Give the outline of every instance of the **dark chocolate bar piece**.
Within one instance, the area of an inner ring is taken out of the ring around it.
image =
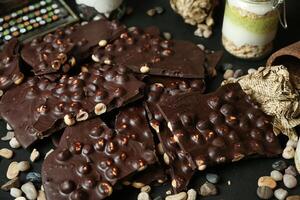
[[[52,82],[45,78],[34,77],[21,85],[10,90],[2,97],[0,104],[0,113],[3,119],[7,121],[14,129],[16,137],[23,147],[27,147],[37,140],[50,135],[54,132],[63,128],[67,125],[70,126],[78,122],[83,121],[91,117],[105,113],[115,108],[118,108],[141,97],[141,91],[144,87],[144,83],[136,79],[131,72],[124,67],[111,66],[105,65],[97,65],[89,68],[90,72],[82,72],[78,75],[74,76],[63,75],[58,81]]]
[[[196,45],[187,41],[178,41],[166,40],[161,37],[158,28],[152,27],[143,30],[133,27],[126,32],[121,34],[119,38],[108,44],[102,47],[97,47],[94,52],[93,57],[95,62],[110,62],[120,64],[127,66],[137,73],[140,73],[165,76],[192,78],[204,78],[205,74],[205,53]]]
[[[199,92],[191,92],[177,95],[167,98],[157,105],[168,123],[168,128],[172,131],[175,141],[180,145],[181,149],[192,157],[199,170],[203,170],[210,165],[233,161],[237,161],[247,156],[253,155],[272,156],[279,154],[281,150],[277,137],[274,135],[270,117],[263,113],[250,97],[246,95],[238,84],[229,84],[219,88],[216,92],[204,95]]]
[[[15,85],[16,85],[20,84],[23,80],[25,75],[21,72],[19,67],[20,57],[18,50],[19,50],[19,46],[18,39],[14,38],[4,45],[3,49],[0,53],[0,90],[2,90],[2,92],[5,92],[10,88]]]
[[[103,19],[96,21],[93,21],[85,25],[77,25],[57,30],[42,37],[37,38],[26,44],[23,46],[21,53],[23,60],[32,67],[35,74],[39,75],[51,73],[59,71],[67,72],[79,62],[91,55],[91,48],[97,46],[100,40],[107,40],[109,41],[119,36],[124,29],[124,27],[114,22]]]
[[[81,123],[71,127],[66,128],[58,148],[45,159],[42,169],[42,178],[47,200],[67,200],[71,199],[82,200],[86,200],[103,199],[111,195],[116,184],[125,178],[131,175],[142,171],[149,167],[157,161],[156,154],[137,141],[129,139],[126,135],[115,135],[98,117]]]

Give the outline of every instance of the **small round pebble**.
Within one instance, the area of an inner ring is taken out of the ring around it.
[[[233,77],[236,78],[238,78],[242,76],[243,74],[243,70],[241,69],[237,69],[234,73]]]
[[[170,40],[172,37],[171,33],[167,32],[163,32],[163,35],[166,40]]]
[[[247,73],[248,71],[248,74],[252,74],[256,72],[256,70],[257,69],[252,68],[248,69]]]
[[[276,182],[272,177],[268,176],[263,176],[259,178],[258,181],[258,185],[259,187],[266,186],[272,189],[276,188],[277,184]]]
[[[231,69],[227,69],[229,70],[226,70],[223,76],[224,79],[226,80],[233,77],[234,73],[235,72]]]
[[[283,177],[283,182],[286,187],[290,189],[295,188],[297,185],[297,179],[293,176],[289,174],[285,174]]]
[[[187,200],[196,200],[197,196],[197,193],[195,189],[189,189],[187,192]]]
[[[289,196],[285,199],[288,200],[300,200],[300,195],[291,195],[293,196]]]
[[[34,183],[40,183],[41,181],[41,174],[36,172],[29,172],[26,176],[26,180]]]
[[[1,137],[2,142],[3,141],[7,141],[11,140],[14,136],[14,132],[12,131],[8,131],[5,136]]]
[[[8,159],[12,158],[13,154],[13,151],[9,149],[5,148],[1,148],[3,149],[0,149],[0,157],[2,157]]]
[[[150,197],[148,193],[146,192],[142,192],[138,194],[137,200],[150,200]]]
[[[39,189],[37,200],[46,200],[46,196],[44,191],[40,190]]]
[[[16,198],[21,196],[22,195],[22,191],[20,189],[16,188],[11,188],[10,190],[10,194],[11,196]]]
[[[282,157],[286,159],[290,159],[294,158],[295,153],[295,149],[294,148],[290,146],[286,146],[283,151],[282,156]]]
[[[152,17],[153,16],[156,14],[156,10],[154,9],[149,9],[146,13],[147,15]]]
[[[177,194],[171,195],[166,197],[165,200],[186,200],[187,196],[187,193],[186,192],[182,192]]]
[[[283,175],[280,171],[276,170],[273,170],[270,174],[271,177],[276,181],[282,181],[283,177]]]
[[[15,137],[14,137],[9,141],[9,145],[12,146],[10,147],[16,149],[21,147],[20,143],[19,143]]]
[[[34,162],[39,158],[40,154],[38,150],[37,149],[33,149],[32,153],[31,151],[30,160],[32,162]]]
[[[293,176],[297,176],[298,173],[296,168],[295,167],[291,165],[290,167],[289,165],[289,167],[285,169],[285,174],[288,174]]]
[[[207,181],[209,181],[211,183],[215,184],[219,182],[220,180],[220,179],[219,175],[213,173],[210,173],[206,174],[206,176]]]
[[[199,192],[201,196],[212,196],[217,195],[218,191],[215,185],[211,183],[207,182],[205,183],[200,187],[200,191]]]
[[[8,181],[1,186],[1,189],[4,191],[8,191],[12,188],[14,187],[17,188],[20,186],[20,181],[18,177],[16,177]]]
[[[257,196],[261,199],[270,199],[273,195],[273,190],[270,188],[266,186],[261,186],[263,187],[258,187],[257,190]]]
[[[16,161],[13,162],[12,161],[8,167],[8,169],[6,175],[8,179],[12,179],[16,178],[19,174],[20,170],[19,172],[18,162],[14,162]]]
[[[287,165],[285,161],[284,160],[281,160],[277,161],[272,164],[272,168],[279,171],[282,171],[287,168]]]
[[[233,65],[230,63],[224,63],[222,66],[223,71],[225,71],[229,69],[233,69]]]
[[[23,171],[22,172],[26,171],[30,169],[30,163],[27,161],[22,161],[18,163],[18,164],[19,171]]]
[[[21,186],[21,190],[23,191],[26,196],[27,199],[31,200],[35,200],[37,197],[37,192],[32,182],[28,182],[26,183]]]
[[[19,197],[14,200],[26,200],[26,198],[24,197]]]
[[[279,200],[283,200],[287,197],[288,193],[287,191],[281,188],[279,188],[274,191],[274,196]]]
[[[163,8],[159,6],[158,6],[153,9],[155,9],[157,14],[162,14],[164,12],[164,8]]]
[[[148,185],[145,186],[141,188],[141,192],[145,192],[149,193],[151,191],[151,187]]]

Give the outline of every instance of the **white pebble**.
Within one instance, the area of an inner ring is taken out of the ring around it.
[[[9,144],[11,147],[12,148],[16,149],[21,147],[20,143],[19,143],[15,137],[14,137],[10,140]]]
[[[30,160],[32,162],[34,162],[39,158],[40,154],[38,150],[37,149],[33,149],[32,153],[31,151]]]
[[[26,198],[24,197],[18,197],[14,200],[26,200]]]
[[[11,126],[7,123],[6,126],[6,128],[8,131],[12,131],[13,130]]]
[[[31,200],[35,200],[37,197],[37,192],[32,182],[28,182],[26,183],[21,186],[21,190],[23,191],[26,196],[27,199]]]
[[[286,187],[290,189],[291,189],[297,186],[297,180],[294,176],[287,174],[286,173],[283,177],[283,182]]]
[[[16,161],[12,162],[11,162],[8,168],[6,175],[8,179],[12,179],[17,177],[19,174],[18,162],[14,162]]]
[[[281,188],[277,189],[274,191],[274,196],[279,200],[283,200],[287,197],[288,193],[287,191]]]
[[[234,71],[230,69],[227,69],[224,74],[223,77],[225,80],[229,80],[228,79],[233,77],[234,73]]]
[[[2,142],[3,141],[7,141],[11,140],[14,136],[14,132],[12,131],[8,131],[5,136],[1,137]]]
[[[283,149],[282,157],[286,159],[290,159],[294,158],[295,153],[295,149],[294,148],[290,146],[286,146],[284,150]]]
[[[165,200],[185,200],[187,197],[187,193],[186,192],[182,192],[174,195],[171,195],[166,197]]]
[[[283,177],[282,173],[280,171],[274,170],[270,173],[270,176],[276,181],[282,181]]]
[[[266,68],[262,66],[258,68],[258,71],[264,70]]]
[[[205,46],[202,44],[197,44],[197,45],[203,52],[205,50]]]
[[[18,163],[18,164],[19,171],[23,171],[22,172],[26,171],[30,169],[30,163],[27,161],[22,161]]]
[[[196,190],[195,189],[191,189],[187,191],[187,200],[196,200],[197,194]]]
[[[142,192],[138,194],[137,200],[150,200],[150,197],[148,193],[146,192]]]
[[[297,146],[297,142],[299,141],[291,140],[292,139],[288,140],[287,144],[285,145],[287,146],[291,146],[292,148],[296,148]]]
[[[16,188],[11,188],[10,190],[10,194],[11,196],[16,198],[21,196],[22,195],[22,191],[20,189]]]
[[[149,193],[151,191],[151,187],[148,185],[145,186],[141,188],[141,192],[144,192]]]
[[[13,155],[13,151],[9,149],[5,148],[1,149],[0,150],[0,156],[4,158],[8,159],[12,158]]]
[[[256,72],[256,70],[257,69],[251,68],[249,69],[248,70],[248,74],[251,74]]]

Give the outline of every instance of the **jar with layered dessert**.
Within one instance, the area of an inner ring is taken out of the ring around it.
[[[228,52],[237,57],[247,59],[259,59],[270,53],[273,47],[273,41],[276,35],[278,27],[278,22],[280,18],[280,13],[277,5],[281,4],[283,0],[227,0],[225,10],[222,32],[222,41],[223,45]]]

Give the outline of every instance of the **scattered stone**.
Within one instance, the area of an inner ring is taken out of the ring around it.
[[[187,200],[196,200],[197,196],[197,193],[195,189],[189,189],[187,192]]]
[[[266,68],[262,66],[257,69],[260,71],[264,69]]]
[[[224,74],[223,77],[225,80],[226,80],[233,77],[234,73],[235,72],[231,69],[227,69]]]
[[[234,73],[233,77],[236,78],[241,77],[243,74],[243,70],[241,69],[237,69]]]
[[[18,163],[18,165],[19,171],[24,172],[30,169],[30,165],[29,161],[22,161]]]
[[[6,128],[8,131],[12,131],[13,130],[11,126],[7,123],[6,126]]]
[[[286,196],[287,198],[288,192],[287,191],[281,188],[277,189],[274,191],[274,196],[279,200],[285,200]]]
[[[31,151],[30,160],[31,162],[35,162],[40,156],[40,154],[38,150],[37,149],[33,149],[32,153]]]
[[[217,195],[218,191],[215,185],[211,183],[207,182],[205,183],[200,187],[200,191],[199,192],[201,196],[210,196]]]
[[[154,8],[157,14],[162,14],[164,12],[164,8],[163,8],[159,6],[158,6]]]
[[[156,10],[154,9],[150,9],[145,13],[149,16],[152,17],[156,14]]]
[[[258,187],[257,190],[257,196],[261,199],[270,199],[273,195],[273,190],[270,188],[266,186],[261,186],[263,187]]]
[[[266,186],[272,189],[276,188],[277,184],[276,182],[272,177],[268,176],[263,176],[259,178],[258,181],[258,185],[259,187]]]
[[[288,141],[286,145],[286,146],[290,146],[294,148],[298,147],[297,146],[297,142],[299,141],[291,140],[292,139],[288,140]]]
[[[276,181],[282,181],[283,177],[282,173],[281,172],[277,170],[273,170],[270,174],[271,177]]]
[[[11,140],[9,141],[9,145],[12,146],[10,147],[16,149],[21,147],[20,143],[19,143],[15,137],[11,138]]]
[[[44,191],[40,190],[39,189],[37,200],[46,200],[46,196]]]
[[[22,191],[20,189],[16,188],[14,188],[14,187],[10,189],[10,194],[11,196],[16,198],[21,196],[22,195]]]
[[[8,168],[7,173],[6,175],[8,179],[13,179],[17,177],[19,173],[19,171],[18,162],[14,162],[16,161],[12,162],[11,162]]]
[[[165,200],[186,200],[187,196],[187,193],[186,192],[182,192],[177,194],[171,195],[166,197]]]
[[[290,189],[295,188],[297,185],[297,179],[293,176],[289,174],[285,174],[283,177],[283,182],[286,187]]]
[[[26,198],[24,197],[19,197],[14,200],[26,200]]]
[[[54,149],[50,149],[46,154],[44,158],[44,159],[54,151]]]
[[[167,190],[166,193],[166,195],[171,195],[172,194],[171,190]]]
[[[26,180],[34,183],[40,183],[41,181],[41,174],[36,172],[29,172],[26,176]]]
[[[282,157],[286,159],[290,159],[294,158],[295,153],[295,149],[294,148],[290,146],[286,146],[284,150],[283,149]]]
[[[148,185],[145,186],[141,188],[141,192],[144,192],[149,193],[151,191],[151,187]]]
[[[172,37],[171,33],[167,32],[163,32],[163,36],[166,40],[170,40]]]
[[[4,137],[1,137],[2,142],[3,141],[7,141],[11,140],[14,136],[14,132],[12,131],[8,131]]]
[[[229,179],[227,182],[228,187],[229,186],[231,185],[231,181]]]
[[[277,161],[272,164],[272,168],[279,171],[282,171],[287,168],[287,165],[285,161],[284,160],[281,160]]]
[[[14,178],[10,180],[1,186],[1,189],[4,191],[8,191],[12,188],[16,188],[20,187],[20,181],[18,177]]]
[[[289,167],[285,169],[285,174],[288,174],[293,176],[297,176],[298,173],[295,167],[291,165],[290,167],[289,165]]]
[[[146,192],[140,192],[138,195],[137,200],[150,200],[150,197],[148,193]]]
[[[286,200],[300,200],[300,195],[293,195],[288,197],[287,196]]]
[[[13,155],[13,151],[9,149],[5,148],[1,149],[0,150],[0,156],[4,158],[8,159],[12,158]]]
[[[248,71],[248,74],[252,74],[256,72],[256,70],[257,69],[252,68],[248,69],[247,73]]]
[[[28,182],[26,183],[21,186],[21,190],[23,191],[26,196],[27,199],[31,200],[35,200],[37,197],[37,192],[32,182]]]
[[[222,66],[223,71],[225,71],[229,69],[233,69],[233,65],[230,63],[224,63]]]
[[[206,176],[207,181],[209,181],[211,183],[215,184],[219,182],[220,180],[220,176],[216,174],[210,173],[206,174]]]

